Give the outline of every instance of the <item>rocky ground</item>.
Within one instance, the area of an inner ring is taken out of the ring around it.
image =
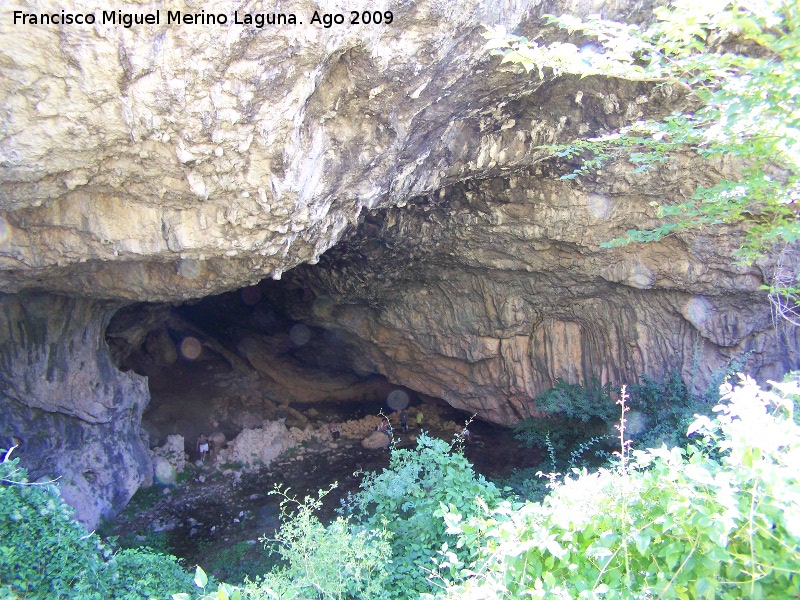
[[[224,579],[233,580],[263,570],[270,560],[259,538],[270,535],[279,524],[281,496],[271,493],[277,488],[288,489],[292,496],[317,495],[318,490],[337,485],[324,499],[321,519],[332,518],[348,493],[357,491],[361,481],[359,472],[380,470],[388,465],[390,454],[388,448],[368,449],[361,444],[380,420],[378,406],[359,406],[360,410],[376,409],[374,414],[352,419],[341,418],[353,405],[302,407],[308,421],[304,430],[292,428],[292,435],[301,439],[266,467],[221,461],[212,456],[202,463],[192,453],[175,485],[155,485],[137,493],[127,508],[114,522],[106,524],[100,532],[105,536],[117,536],[120,546],[148,545],[180,556],[190,568],[196,564]],[[520,452],[508,430],[482,423],[474,423],[472,440],[465,450],[479,471],[489,476],[503,475],[515,466],[529,466],[539,458]],[[395,444],[401,447],[413,446],[420,431],[448,440],[463,428],[462,414],[438,403],[429,402],[409,408],[411,427],[407,433],[399,430],[397,414],[390,415],[395,424]],[[327,427],[335,419],[344,435],[338,440],[332,440]],[[416,426],[417,412],[424,414],[421,427]]]

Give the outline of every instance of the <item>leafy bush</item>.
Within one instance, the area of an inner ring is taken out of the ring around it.
[[[214,572],[224,572],[224,575],[218,575],[228,583],[241,586],[247,579],[254,579],[271,570],[275,565],[275,561],[263,547],[251,542],[241,541],[230,547],[221,550],[209,559],[207,570]]]
[[[18,466],[18,459],[12,459],[4,452],[6,458],[0,465],[0,477],[5,485],[0,485],[0,585],[27,598],[64,598],[72,596],[75,586],[80,583],[90,588],[100,586],[104,564],[103,549],[98,538],[91,536],[78,524],[71,519],[72,511],[60,498],[57,486],[29,484],[26,470]]]
[[[148,600],[154,598],[170,598],[174,592],[192,589],[193,579],[183,568],[176,557],[157,553],[148,548],[124,549],[114,555],[104,570],[106,581],[104,598],[110,598],[130,600]]]
[[[422,434],[418,437],[416,449],[393,449],[389,465],[383,472],[366,474],[360,491],[348,499],[345,508],[359,524],[369,530],[386,530],[390,535],[392,565],[386,580],[383,598],[412,598],[432,588],[427,579],[434,566],[433,559],[444,544],[453,539],[446,534],[446,526],[442,518],[442,506],[448,506],[466,515],[479,514],[485,506],[495,506],[500,500],[500,490],[476,473],[455,442],[451,444]],[[474,549],[464,546],[454,550],[462,560],[469,561]]]
[[[607,433],[609,424],[615,421],[617,414],[611,394],[613,389],[610,383],[601,386],[596,379],[587,384],[570,384],[559,378],[555,387],[540,393],[535,399],[536,408],[543,415],[525,419],[515,426],[515,436],[527,447],[537,446],[549,448],[558,455],[563,455],[573,450],[576,445],[592,437]]]
[[[196,568],[195,585],[203,590],[199,600],[361,600],[384,598],[382,591],[390,549],[383,532],[375,532],[353,527],[348,518],[340,517],[327,526],[321,523],[315,513],[321,508],[321,500],[329,490],[319,491],[318,498],[306,497],[302,500],[289,497],[285,491],[275,490],[285,498],[281,503],[282,524],[274,538],[261,538],[268,551],[278,556],[278,564],[262,577],[253,582],[247,579],[239,588],[222,582],[215,587],[200,567]],[[186,592],[173,595],[173,600],[191,600],[192,596]]]
[[[699,417],[688,431],[696,438],[685,450],[661,448],[634,452],[635,462],[629,467],[580,473],[557,484],[544,502],[512,506],[509,502],[481,516],[465,517],[451,507],[445,514],[449,532],[460,534],[460,545],[481,544],[481,558],[471,565],[445,554],[448,563],[469,578],[451,587],[441,598],[600,598],[787,599],[800,595],[800,428],[793,418],[794,405],[787,395],[800,393],[797,383],[778,385],[776,393],[761,391],[753,381],[743,377],[739,387],[723,386],[724,394],[715,418]]]
[[[642,415],[642,430],[635,435],[635,446],[642,448],[659,446],[663,444],[669,446],[682,445],[685,441],[685,433],[688,427],[694,420],[696,414],[710,414],[712,408],[719,398],[718,393],[695,397],[688,390],[677,370],[658,380],[643,374],[639,382],[629,386],[630,406],[636,413]],[[717,381],[718,390],[721,381]]]
[[[289,497],[283,492],[284,499],[281,504],[283,522],[274,539],[262,538],[268,549],[279,554],[285,564],[266,575],[259,586],[249,588],[246,598],[302,599],[311,598],[339,600],[381,598],[390,550],[383,531],[353,527],[348,518],[339,517],[327,526],[321,523],[315,513],[321,506],[321,500],[326,492],[321,490],[317,499],[306,497],[302,502]],[[294,514],[289,513],[294,507]]]
[[[0,466],[0,527],[0,591],[13,598],[41,599],[79,598],[87,600],[113,598],[129,600],[171,597],[170,593],[191,588],[191,579],[181,568],[175,557],[153,553],[146,550],[125,550],[116,554],[93,534],[89,534],[72,519],[72,509],[61,500],[56,484],[41,485],[28,482],[26,470],[18,466],[18,459],[11,459],[9,452]]]
[[[588,384],[569,384],[559,379],[556,386],[539,394],[534,401],[542,416],[525,419],[515,426],[515,436],[527,447],[536,446],[546,448],[550,456],[548,468],[551,473],[568,472],[573,468],[598,467],[610,458],[609,450],[615,437],[614,428],[619,416],[619,412],[612,394],[613,386],[609,383],[601,386],[596,379]],[[694,397],[687,389],[678,372],[673,372],[659,380],[643,374],[640,381],[629,387],[631,413],[627,416],[629,433],[636,448],[664,445],[672,446],[683,442],[683,433],[698,413],[708,414],[714,404],[708,400],[712,396]],[[527,469],[515,473],[507,482],[518,494],[530,499],[542,499],[544,483],[531,477],[532,469]]]

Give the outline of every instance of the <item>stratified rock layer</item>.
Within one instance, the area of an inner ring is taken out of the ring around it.
[[[680,95],[671,88],[568,78],[559,83],[501,72],[483,48],[482,24],[516,27],[529,13],[541,30],[541,14],[565,10],[559,3],[515,2],[499,4],[493,0],[383,2],[370,9],[393,11],[392,24],[325,27],[310,24],[314,10],[331,11],[333,6],[300,0],[288,7],[303,24],[259,28],[233,24],[233,11],[248,12],[243,2],[203,2],[205,14],[226,13],[228,25],[168,25],[164,8],[160,25],[125,27],[99,22],[93,26],[14,25],[11,5],[0,8],[0,81],[3,116],[0,127],[0,291],[12,292],[32,288],[98,297],[169,301],[205,296],[273,277],[303,262],[315,262],[366,209],[389,206],[463,180],[494,175],[528,165],[546,156],[536,145],[614,127],[672,103]],[[60,12],[61,4],[39,1],[22,12]],[[133,5],[110,3],[105,11],[133,12]],[[70,6],[76,12],[96,9],[78,1]],[[156,10],[142,4],[138,13]]]
[[[727,371],[741,368],[764,379],[777,378],[798,365],[798,328],[774,325],[765,293],[760,288],[769,260],[755,267],[736,266],[731,258],[741,235],[733,228],[713,232],[687,232],[658,243],[607,249],[599,245],[634,227],[650,227],[654,221],[650,199],[680,195],[682,187],[691,189],[720,174],[664,170],[639,179],[619,170],[610,177],[611,184],[588,181],[578,184],[540,173],[454,186],[431,198],[368,217],[357,234],[325,256],[318,266],[296,268],[283,282],[264,284],[268,294],[298,319],[341,331],[362,354],[361,372],[381,372],[391,380],[499,423],[509,424],[536,413],[535,396],[561,379],[574,383],[596,380],[617,384],[634,383],[645,373],[658,377],[677,370],[696,393],[719,384]]]

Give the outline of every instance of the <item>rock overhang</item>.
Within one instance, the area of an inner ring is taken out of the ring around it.
[[[496,60],[483,51],[482,24],[503,25],[511,29],[561,7],[522,2],[502,7],[490,2],[463,1],[455,7],[425,0],[386,6],[395,13],[393,26],[317,28],[309,24],[266,29],[237,26],[21,26],[1,18],[6,117],[0,134],[3,236],[0,240],[0,288],[6,292],[34,289],[77,295],[144,301],[179,301],[241,287],[267,277],[277,278],[298,264],[313,263],[361,219],[364,210],[398,205],[457,182],[514,173],[546,157],[536,146],[588,131],[607,128],[640,115],[649,98],[655,112],[671,101],[646,86],[569,79],[543,81],[496,69]],[[216,2],[203,10],[224,13],[236,6]],[[298,15],[319,7],[303,1],[292,8]],[[573,102],[578,90],[586,100]]]

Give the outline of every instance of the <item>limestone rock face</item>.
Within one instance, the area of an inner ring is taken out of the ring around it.
[[[482,24],[515,27],[526,18],[534,19],[533,33],[542,28],[541,14],[563,11],[575,3],[526,1],[499,3],[492,0],[385,2],[374,9],[393,11],[392,24],[325,27],[310,24],[314,11],[327,9],[307,0],[291,3],[298,25],[256,27],[234,24],[234,11],[248,12],[247,3],[216,0],[202,4],[205,14],[226,14],[227,25],[167,25],[166,9],[160,10],[161,24],[127,27],[105,23],[95,5],[74,4],[74,11],[96,11],[96,25],[47,26],[14,24],[10,6],[3,6],[0,23],[0,85],[3,113],[0,123],[0,290],[12,293],[30,287],[97,297],[169,301],[209,295],[280,275],[303,261],[314,263],[365,210],[407,201],[456,182],[524,167],[545,156],[536,145],[623,122],[674,101],[673,89],[566,79],[532,101],[531,95],[547,82],[502,72],[483,49]],[[64,6],[49,0],[14,5],[26,13],[58,13]],[[104,3],[104,12],[153,12],[149,5]],[[569,110],[547,107],[557,97]],[[572,101],[580,88],[585,98],[580,105]]]
[[[742,369],[763,379],[779,379],[787,370],[798,367],[798,328],[774,326],[765,293],[759,289],[772,266],[768,260],[753,267],[736,266],[731,258],[741,237],[733,227],[715,232],[686,232],[658,243],[607,249],[599,245],[632,228],[649,227],[654,223],[650,197],[675,197],[683,186],[693,189],[712,175],[667,171],[638,179],[620,172],[610,177],[611,184],[589,181],[576,185],[542,172],[453,186],[434,197],[369,216],[356,234],[329,253],[315,267],[303,266],[291,272],[283,282],[265,282],[266,293],[298,320],[348,333],[348,344],[360,348],[362,373],[382,373],[393,381],[499,423],[509,424],[536,413],[534,397],[561,379],[574,383],[594,379],[617,384],[634,383],[644,373],[658,377],[676,370],[696,392],[718,385],[728,369]]]
[[[267,466],[285,451],[296,444],[285,425],[281,421],[264,422],[263,427],[252,429],[245,429],[229,443],[226,450],[218,455],[218,460],[233,463],[241,463],[248,467],[261,466]]]
[[[58,479],[63,498],[76,509],[76,518],[90,529],[95,528],[101,518],[110,518],[120,511],[139,487],[152,483],[152,467],[146,441],[140,431],[141,415],[150,398],[145,378],[133,373],[121,373],[111,364],[104,337],[107,321],[119,306],[113,303],[81,299],[71,299],[43,294],[0,295],[0,382],[2,393],[0,416],[0,445],[7,448],[11,435],[23,440],[19,452],[22,465],[28,468],[32,479],[42,477]]]
[[[169,483],[174,485],[175,481],[165,481],[164,478],[159,476],[159,465],[162,465],[162,471],[167,472],[163,467],[164,462],[168,463],[176,474],[182,473],[186,467],[187,461],[187,455],[185,451],[185,440],[182,435],[175,434],[168,435],[163,445],[152,450],[151,454],[153,458],[154,471],[156,479],[159,483],[165,484]]]

